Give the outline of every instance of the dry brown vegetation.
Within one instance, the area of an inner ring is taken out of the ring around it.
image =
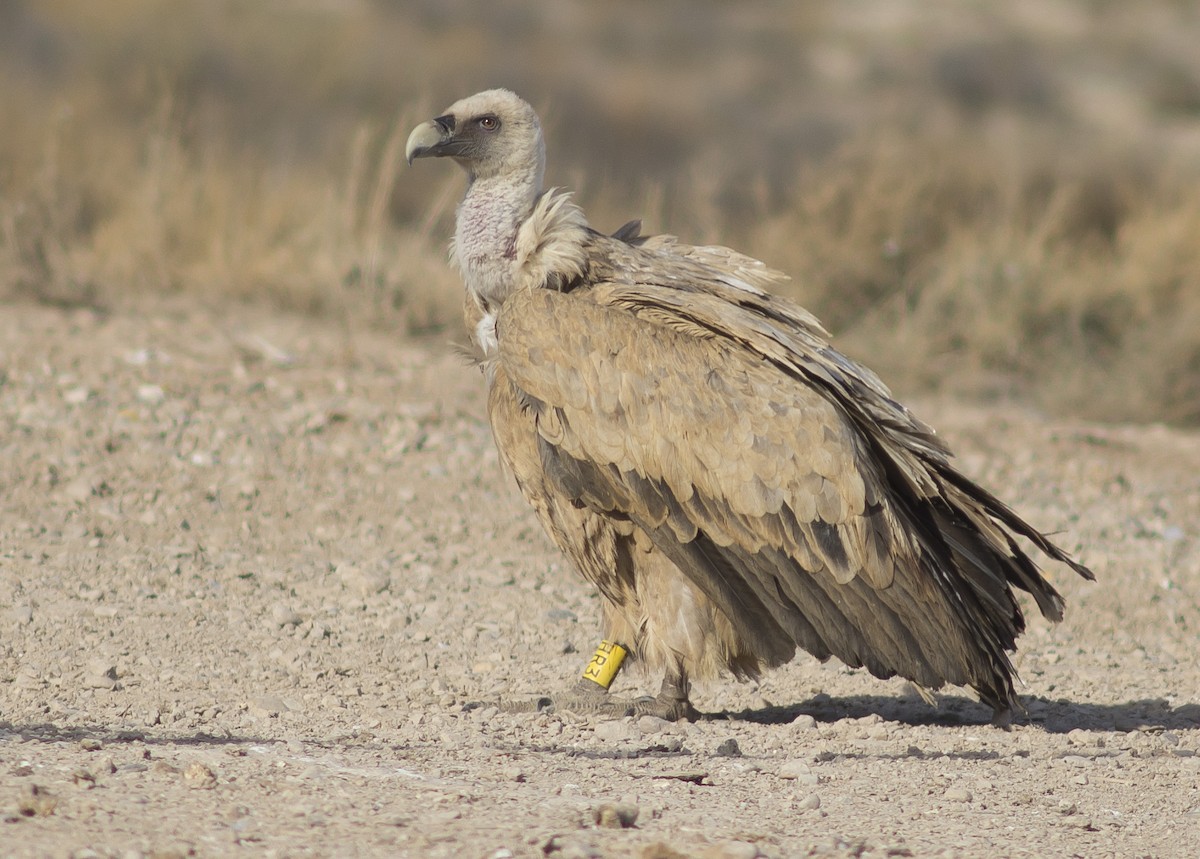
[[[460,289],[443,256],[460,178],[443,169],[401,170],[399,150],[409,125],[466,92],[492,85],[512,85],[541,108],[549,129],[551,182],[572,187],[601,229],[641,215],[648,229],[739,246],[794,276],[789,288],[836,331],[840,343],[906,392],[937,386],[976,396],[1022,396],[1053,411],[1124,420],[1200,421],[1200,52],[1200,15],[1195,4],[1158,0],[1134,5],[1093,2],[803,4],[801,12],[773,4],[666,3],[558,4],[343,0],[209,3],[162,0],[2,0],[0,12],[0,298],[102,306],[179,290],[212,301],[256,299],[365,324],[457,332]]]

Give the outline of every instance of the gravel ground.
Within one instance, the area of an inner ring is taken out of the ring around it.
[[[935,398],[914,404],[957,447],[965,467],[1095,568],[1098,584],[1051,571],[1070,601],[1067,620],[1057,627],[1033,618],[1018,658],[1029,718],[1009,731],[988,726],[988,711],[954,688],[930,708],[906,684],[803,658],[754,684],[712,683],[697,689],[696,704],[715,717],[692,724],[511,713],[494,704],[564,689],[596,643],[597,600],[556,554],[499,468],[484,418],[481,377],[442,342],[417,342],[315,320],[239,308],[225,315],[184,303],[108,315],[11,303],[0,307],[0,856],[370,855],[500,857],[1069,856],[1200,856],[1200,671],[1195,648],[1200,596],[1200,436],[1165,428],[1056,422],[1015,407],[968,407]],[[657,680],[630,673],[617,682],[623,694],[655,690]]]

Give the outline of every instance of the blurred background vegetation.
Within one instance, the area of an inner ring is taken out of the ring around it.
[[[1200,423],[1200,5],[1188,0],[1096,0],[777,2],[523,2],[508,0],[0,0],[0,298],[105,308],[178,292],[212,303],[252,300],[363,324],[459,337],[461,288],[444,257],[462,177],[442,164],[404,168],[400,154],[409,128],[465,94],[496,85],[513,87],[540,109],[549,139],[548,183],[572,187],[599,229],[642,216],[647,230],[738,247],[793,275],[786,289],[824,320],[844,350],[875,367],[901,393],[948,389],[957,396],[1019,399],[1049,411],[1105,419]]]

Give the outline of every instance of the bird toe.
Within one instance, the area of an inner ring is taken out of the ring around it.
[[[613,696],[594,684],[595,690],[580,684],[562,693],[523,700],[503,703],[500,708],[507,712],[546,713],[567,713],[581,717],[620,718],[635,716],[652,716],[669,721],[684,719],[692,721],[702,717],[687,699],[669,695],[648,696],[631,699]]]

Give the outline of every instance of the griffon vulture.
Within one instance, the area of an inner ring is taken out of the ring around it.
[[[458,209],[451,257],[466,283],[466,318],[484,358],[490,423],[501,458],[553,541],[602,595],[606,641],[573,690],[553,703],[605,712],[690,716],[689,681],[727,671],[744,679],[791,660],[799,646],[822,661],[832,656],[881,678],[900,675],[929,690],[948,683],[972,687],[1002,721],[1017,703],[1009,654],[1026,623],[1012,588],[1026,590],[1049,619],[1060,620],[1064,601],[1018,544],[1018,536],[1090,580],[1093,575],[1002,502],[955,469],[943,441],[900,404],[872,372],[834,349],[819,322],[803,308],[766,290],[785,276],[725,247],[686,245],[669,236],[641,236],[636,221],[607,236],[593,229],[566,192],[543,189],[544,143],[538,116],[511,91],[496,88],[459,101],[410,133],[406,158],[449,156],[467,172],[469,185]],[[664,676],[659,696],[625,703],[606,696],[625,650]]]

